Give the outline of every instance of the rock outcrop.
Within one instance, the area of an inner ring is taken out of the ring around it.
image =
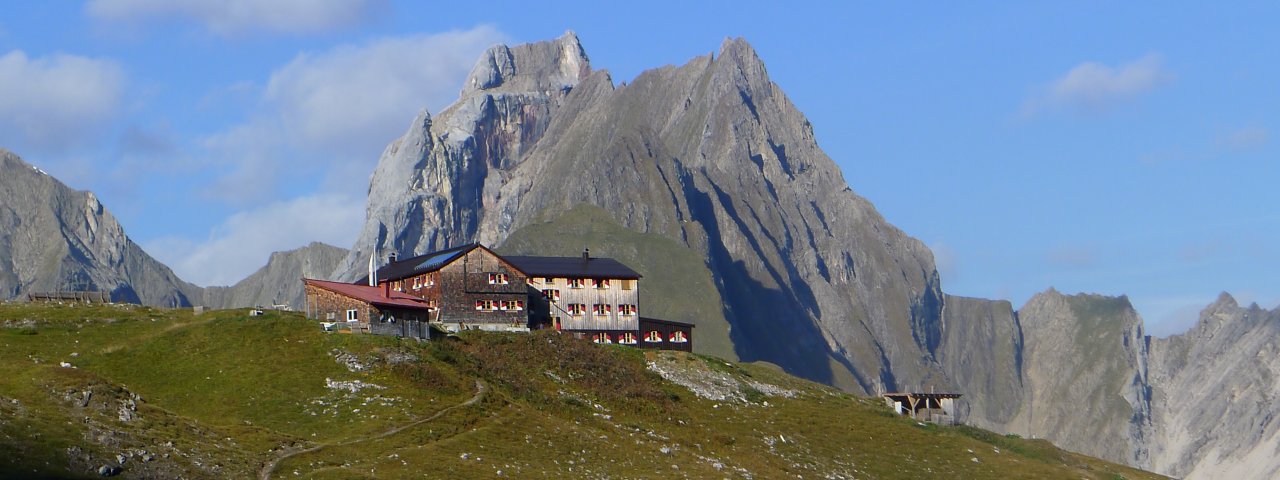
[[[716,279],[738,356],[745,360],[767,360],[806,377],[860,391],[920,384],[943,375],[933,360],[941,340],[942,295],[930,250],[885,221],[868,202],[850,190],[836,165],[818,148],[810,124],[768,77],[763,63],[744,40],[726,40],[717,53],[697,58],[683,66],[644,71],[632,84],[616,87],[606,71],[593,71],[577,37],[570,33],[554,41],[491,49],[479,60],[456,103],[434,117],[424,111],[383,154],[371,183],[367,222],[338,276],[355,279],[370,254],[415,254],[472,241],[498,245],[514,230],[584,202],[602,208],[628,229],[665,236],[701,254]]]
[[[1068,296],[1051,289],[1033,297],[1018,313],[1024,343],[1022,352],[1023,400],[1015,416],[1003,429],[1019,434],[1050,439],[1064,448],[1131,465],[1147,467],[1152,424],[1148,374],[1148,339],[1143,332],[1142,321],[1126,298],[1083,294]]]
[[[288,251],[272,253],[266,265],[233,286],[208,287],[204,289],[203,305],[215,308],[236,308],[256,306],[272,306],[285,305],[296,310],[303,310],[305,297],[300,278],[327,279],[347,255],[347,250],[314,241],[307,246]]]
[[[112,300],[159,306],[188,306],[201,297],[201,289],[181,280],[167,267],[148,255],[126,235],[121,226],[91,192],[74,190],[6,150],[0,149],[0,209],[0,299],[22,298],[33,292],[74,291],[108,291]]]

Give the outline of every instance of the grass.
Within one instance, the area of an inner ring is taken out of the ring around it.
[[[113,464],[117,454],[128,453],[124,472],[135,477],[252,478],[269,461],[288,451],[316,448],[281,460],[273,478],[797,478],[1090,478],[1158,478],[1153,475],[1058,450],[1046,442],[1021,440],[967,427],[922,426],[890,413],[881,401],[856,397],[787,375],[767,365],[731,363],[714,357],[598,345],[549,332],[522,335],[470,332],[451,339],[422,343],[375,336],[327,333],[295,313],[275,313],[249,318],[246,311],[218,311],[195,317],[189,311],[107,306],[43,306],[0,304],[0,477],[91,478],[98,465]],[[733,379],[743,400],[708,401],[651,371],[649,364],[690,375],[708,371]],[[326,388],[326,379],[379,385],[353,393]],[[358,360],[362,368],[352,372],[334,351]],[[476,381],[488,386],[475,404],[462,403],[476,395]],[[769,394],[763,384],[792,392],[791,398]],[[136,407],[127,421],[120,418],[132,401]],[[155,457],[144,463],[141,450]]]

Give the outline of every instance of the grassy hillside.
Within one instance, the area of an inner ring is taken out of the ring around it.
[[[588,246],[594,256],[614,258],[636,270],[644,277],[640,280],[641,315],[687,322],[696,324],[694,352],[730,359],[737,359],[729,333],[729,325],[724,316],[721,298],[703,258],[697,252],[661,235],[641,233],[627,229],[616,223],[608,212],[590,204],[580,204],[545,222],[532,224],[511,233],[497,251],[502,254],[527,255],[579,256]]]
[[[249,317],[245,311],[220,311],[194,317],[189,311],[117,306],[40,306],[5,304],[0,305],[0,478],[95,478],[100,467],[120,467],[125,478],[476,478],[959,478],[1152,478],[1156,476],[1058,450],[1045,442],[1002,437],[971,428],[923,426],[891,414],[881,403],[787,376],[767,366],[729,363],[711,357],[596,345],[550,332],[523,335],[479,333],[425,344],[388,338],[322,332],[316,324],[292,313]]]

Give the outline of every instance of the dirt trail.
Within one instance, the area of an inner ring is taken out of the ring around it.
[[[322,444],[302,449],[287,449],[278,456],[266,464],[260,471],[259,480],[269,480],[275,469],[280,463],[292,457],[303,454],[315,452],[327,448],[352,445],[363,442],[385,438],[405,430],[436,419],[453,410],[473,405],[482,400],[487,390],[487,386],[481,381],[477,379],[475,383],[477,391],[472,397],[458,404],[442,409],[429,417],[416,420],[406,424],[395,427],[381,433],[366,437],[334,443]]]

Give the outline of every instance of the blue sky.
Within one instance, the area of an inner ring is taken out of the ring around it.
[[[593,3],[550,5],[525,2],[487,2],[480,6],[368,0],[297,1],[97,0],[88,2],[15,2],[0,8],[0,144],[77,188],[96,191],[136,241],[187,279],[203,285],[232,283],[264,264],[268,254],[318,240],[348,248],[362,223],[366,184],[383,146],[403,132],[419,108],[437,112],[453,100],[477,55],[493,42],[518,43],[552,38],[576,30],[596,69],[608,69],[619,83],[649,69],[715,51],[725,37],[745,37],[757,50],[773,78],[812,121],[820,144],[839,166],[853,189],[873,202],[888,220],[933,247],[948,293],[1023,301],[1043,289],[1128,295],[1156,335],[1183,329],[1221,290],[1272,309],[1280,302],[1280,225],[1276,129],[1280,122],[1280,38],[1271,22],[1280,12],[1273,3],[1190,6],[1112,2],[1005,2],[875,5],[856,3],[647,2],[620,9]]]

